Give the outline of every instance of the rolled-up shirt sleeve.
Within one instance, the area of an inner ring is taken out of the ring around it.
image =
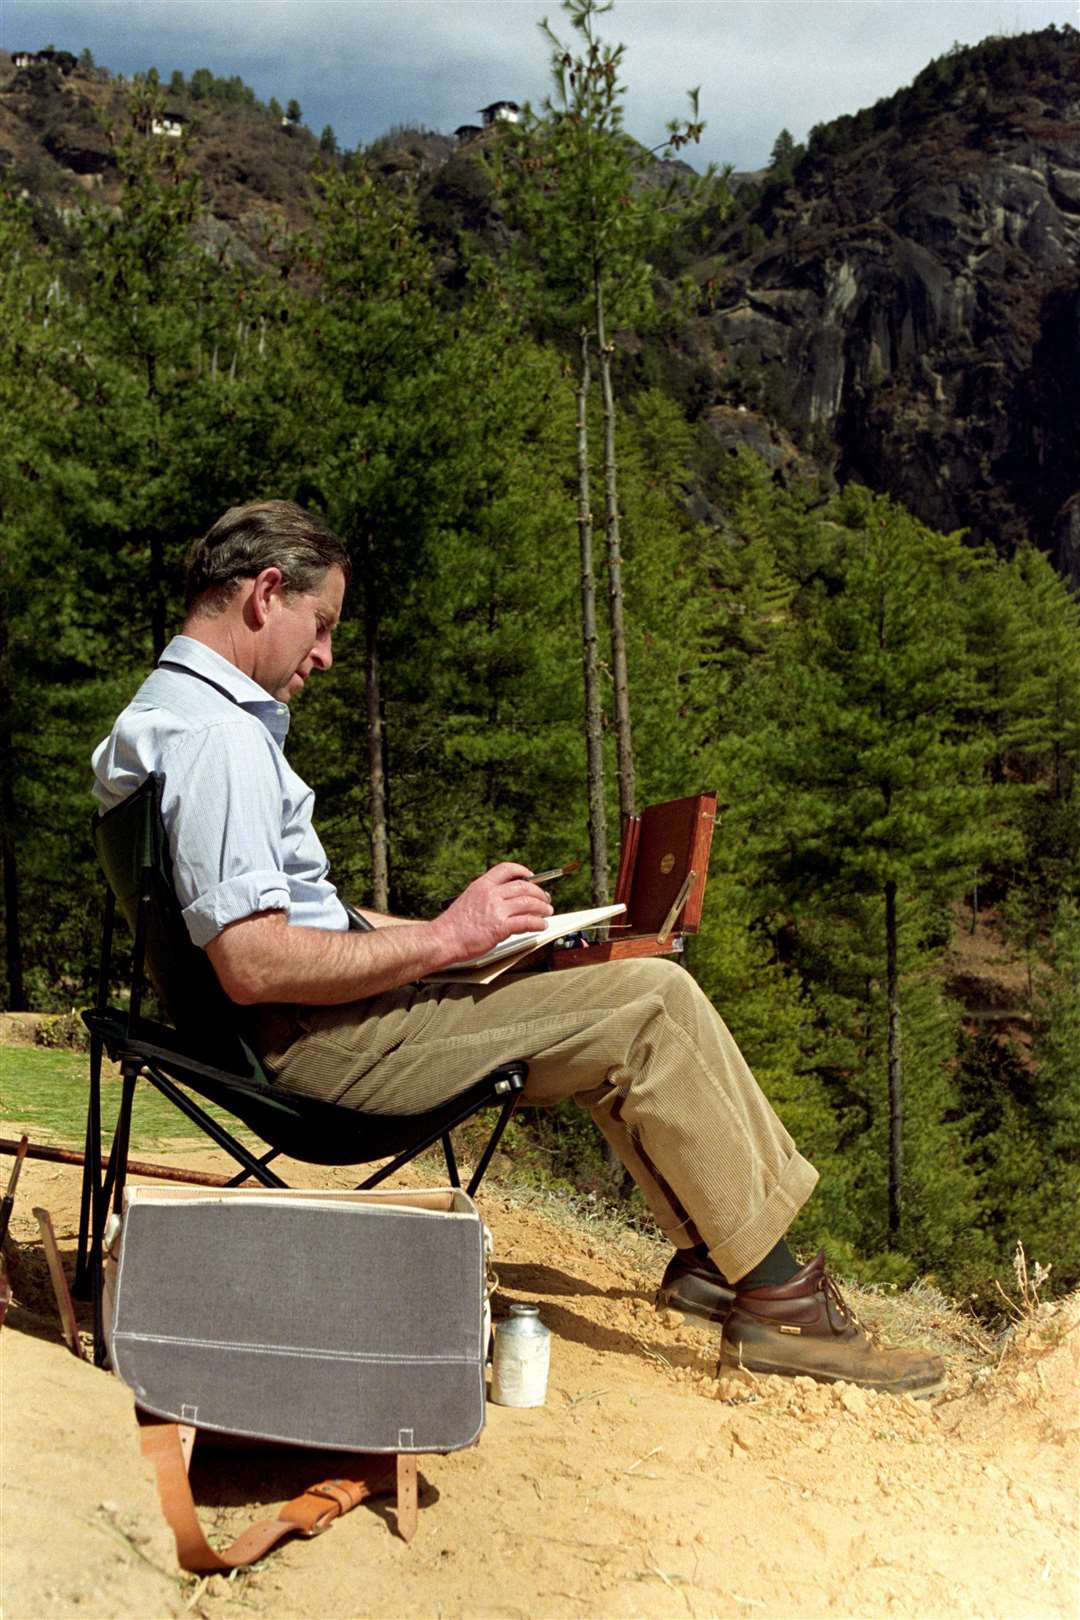
[[[238,718],[177,739],[165,762],[165,788],[162,811],[173,867],[174,885],[192,942],[202,948],[231,923],[268,910],[290,911],[290,893],[282,848],[280,755],[268,734]]]

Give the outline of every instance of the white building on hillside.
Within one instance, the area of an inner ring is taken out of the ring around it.
[[[498,122],[519,123],[521,116],[521,109],[517,103],[505,100],[499,100],[480,110],[480,115],[483,119],[485,128]]]

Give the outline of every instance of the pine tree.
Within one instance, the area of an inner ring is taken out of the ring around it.
[[[368,805],[365,817],[371,842],[370,882],[374,905],[383,909],[417,881],[414,871],[422,852],[411,839],[407,797],[415,791],[409,764],[414,745],[423,736],[429,763],[455,734],[455,716],[409,696],[410,678],[438,688],[448,648],[436,639],[418,642],[418,629],[431,616],[424,599],[433,591],[439,598],[438,618],[471,587],[468,575],[456,586],[445,572],[445,558],[471,542],[478,579],[488,579],[487,552],[479,543],[487,508],[503,500],[506,466],[520,467],[515,448],[535,410],[523,401],[537,378],[551,373],[531,352],[522,360],[514,315],[496,293],[457,308],[441,297],[430,249],[419,233],[415,197],[407,188],[393,191],[363,162],[353,162],[345,173],[323,176],[324,206],[308,252],[319,283],[304,320],[309,369],[321,388],[315,476],[330,520],[351,546],[363,621]],[[484,607],[496,636],[501,585],[494,579]],[[409,860],[398,879],[390,861],[395,844]],[[535,496],[536,479],[522,475]]]
[[[678,496],[687,483],[692,432],[675,403],[658,390],[644,390],[629,402],[624,414],[620,453],[624,543],[627,565],[627,661],[634,697],[637,776],[644,802],[653,803],[713,786],[702,750],[713,723],[713,687],[707,664],[712,607],[703,562],[705,534],[686,512]]]
[[[6,924],[13,997],[47,1005],[58,996],[71,1001],[90,968],[96,907],[75,902],[81,881],[96,895],[86,837],[89,755],[180,617],[180,558],[187,541],[221,512],[273,478],[294,476],[297,433],[284,431],[276,388],[283,366],[271,370],[265,316],[281,295],[262,296],[248,274],[213,264],[187,231],[199,204],[179,143],[156,141],[146,133],[160,96],[145,83],[136,85],[126,128],[116,137],[123,184],[119,209],[87,214],[80,257],[72,262],[13,246],[7,269],[33,287],[5,327],[13,346],[5,372],[16,428],[6,440],[12,457],[4,554],[7,653],[3,772],[9,882]],[[14,845],[19,872],[10,878]]]
[[[87,340],[95,352],[99,384],[97,409],[83,413],[84,454],[97,463],[101,507],[87,539],[111,577],[112,609],[124,611],[135,628],[148,628],[152,656],[160,656],[176,613],[179,562],[183,544],[213,516],[217,495],[205,491],[205,469],[217,457],[213,441],[223,428],[223,398],[235,380],[240,344],[231,277],[211,262],[191,234],[202,212],[199,178],[191,171],[183,143],[155,140],[148,131],[163,107],[161,93],[143,82],[133,87],[125,125],[113,136],[122,185],[117,210],[90,212],[85,221],[76,295],[85,310]]]
[[[478,872],[501,858],[519,859],[535,868],[579,856],[580,728],[574,700],[574,585],[550,539],[565,501],[560,475],[570,425],[549,408],[560,387],[556,358],[520,339],[510,344],[472,391],[472,449],[482,465],[483,495],[451,508],[407,609],[408,641],[395,635],[389,710],[396,742],[394,841],[399,897],[407,900],[410,913],[428,914]],[[579,898],[574,879],[560,886],[559,904]],[[430,813],[434,783],[439,814]]]
[[[1007,1041],[1000,1034],[969,1043],[962,1071],[983,1191],[984,1222],[995,1246],[999,1270],[1006,1267],[1019,1240],[1030,1259],[1052,1267],[1051,1288],[1066,1292],[1080,1282],[1080,1249],[1075,1212],[1080,1196],[1080,905],[1075,894],[1063,897],[1055,921],[1045,938],[1045,957],[1034,977],[1031,1032]],[[988,1307],[1001,1302],[996,1290],[989,1290]]]
[[[522,224],[539,267],[545,317],[566,335],[573,334],[577,352],[578,437],[577,441],[578,517],[593,896],[598,903],[607,897],[606,829],[602,821],[603,755],[592,554],[592,510],[587,409],[594,353],[599,368],[603,409],[603,473],[611,666],[621,814],[632,814],[636,795],[626,642],[611,332],[655,319],[651,256],[702,199],[694,186],[658,188],[640,182],[639,168],[650,160],[623,130],[621,66],[626,47],[605,45],[598,37],[595,21],[612,7],[597,0],[564,0],[564,9],[582,42],[578,55],[544,22],[541,27],[551,48],[554,88],[538,116],[529,109],[508,153],[495,149],[490,161],[496,184],[513,218]],[[691,120],[671,124],[665,150],[677,149],[700,136],[695,95]]]
[[[1002,831],[996,866],[988,876],[1004,893],[1003,912],[1008,934],[1023,949],[1033,976],[1042,938],[1062,894],[1068,892],[1080,868],[1080,718],[1080,610],[1044,556],[1024,546],[1009,560],[983,556],[962,595],[968,644],[978,669],[968,721],[990,740],[989,778],[994,786],[993,813]]]
[[[954,721],[970,680],[958,616],[933,612],[947,601],[940,585],[962,561],[958,542],[930,534],[892,504],[851,490],[837,508],[830,590],[813,589],[780,664],[743,695],[754,730],[729,752],[731,766],[761,784],[753,800],[753,844],[779,903],[803,915],[846,907],[867,965],[864,1001],[883,1023],[888,1106],[888,1233],[894,1244],[902,1238],[905,1123],[902,1017],[904,961],[918,961],[904,943],[904,927],[914,929],[913,946],[928,932],[927,902],[941,903],[966,888],[994,833],[985,820],[988,789],[982,779],[983,747],[958,733]]]
[[[795,140],[789,130],[785,127],[779,133],[772,147],[769,166],[771,170],[783,170],[790,173],[798,150]]]
[[[74,530],[80,516],[96,506],[95,478],[80,445],[82,420],[93,407],[99,384],[81,313],[45,252],[35,244],[25,209],[6,196],[0,198],[0,402],[7,428],[0,451],[0,847],[3,859],[4,948],[8,1006],[51,1006],[81,983],[90,951],[91,913],[81,901],[90,879],[85,841],[87,759],[102,717],[116,696],[110,663],[116,652],[116,626],[112,622],[108,639],[100,633],[97,608]]]
[[[383,626],[414,568],[422,568],[427,541],[421,480],[441,331],[433,298],[434,281],[432,259],[417,235],[415,197],[410,193],[392,194],[361,161],[344,173],[324,175],[316,232],[307,248],[319,285],[307,311],[305,330],[309,367],[320,380],[317,476],[328,515],[352,551],[362,607],[365,729],[372,900],[380,911],[389,907],[390,870],[382,661]]]
[[[24,947],[22,840],[27,830],[23,793],[29,694],[21,677],[20,641],[28,635],[26,617],[32,586],[30,542],[45,494],[41,480],[47,431],[40,380],[56,328],[48,331],[48,270],[34,246],[27,210],[4,192],[0,197],[0,409],[7,427],[0,446],[0,851],[3,885],[6,1005],[15,1011],[27,1007]]]
[[[1074,1215],[1080,1201],[1080,881],[1074,881],[1071,892],[1062,897],[1048,941],[1047,962],[1040,976],[1036,1006],[1033,1055],[1038,1066],[1035,1130],[1043,1170],[1038,1179],[1038,1199],[1029,1201],[1029,1221],[1035,1203],[1042,1215],[1041,1232],[1029,1234],[1029,1241],[1041,1242],[1045,1260],[1055,1263],[1058,1288],[1074,1288],[1080,1279],[1080,1240]],[[1023,1189],[1030,1195],[1032,1183]]]

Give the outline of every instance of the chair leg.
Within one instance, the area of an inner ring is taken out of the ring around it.
[[[251,1172],[246,1168],[241,1168],[224,1186],[229,1187],[239,1187],[252,1178]],[[269,1165],[271,1161],[280,1156],[281,1150],[277,1149],[271,1149],[258,1160],[260,1168]]]
[[[93,1356],[95,1367],[105,1367],[107,1362],[104,1328],[103,1297],[104,1269],[104,1241],[108,1218],[109,1190],[117,1178],[116,1162],[118,1150],[118,1137],[114,1134],[108,1164],[93,1207],[88,1262],[88,1268],[92,1302]]]
[[[442,1128],[433,1131],[403,1150],[394,1158],[359,1184],[355,1190],[370,1190],[393,1174],[400,1168],[431,1148],[437,1142],[441,1142],[447,1159],[448,1171],[456,1178],[457,1172],[452,1143],[447,1150],[447,1143],[451,1132],[469,1119],[482,1108],[489,1106],[493,1099],[486,1099],[479,1103],[467,1103],[451,1118],[442,1122]],[[454,1179],[454,1185],[460,1185],[460,1180]]]
[[[101,1074],[104,1046],[102,1037],[91,1034],[88,1109],[74,1292],[77,1298],[91,1297],[93,1284],[91,1272],[91,1242],[102,1183],[101,1158]],[[107,1007],[116,904],[114,892],[107,885],[103,914],[95,1009],[100,1014]]]
[[[450,1185],[456,1188],[460,1188],[461,1182],[455,1153],[450,1132],[445,1132],[441,1139],[443,1152],[448,1174]]]
[[[90,1245],[95,1205],[100,1194],[102,1179],[100,1159],[101,1153],[101,1106],[100,1085],[103,1045],[99,1037],[91,1037],[89,1091],[76,1263],[73,1291],[75,1297],[85,1299],[91,1296],[92,1287],[90,1257]]]
[[[142,1063],[128,1059],[121,1064],[123,1087],[120,1107],[104,1176],[100,1178],[93,1204],[88,1266],[93,1306],[94,1364],[99,1367],[105,1366],[107,1360],[104,1334],[103,1291],[104,1242],[110,1202],[119,1213],[126,1179],[131,1119],[135,1085]]]
[[[278,1156],[278,1152],[272,1149],[259,1160],[245,1146],[188,1096],[181,1087],[175,1084],[148,1061],[142,1060],[143,1077],[199,1127],[204,1134],[227,1152],[243,1168],[243,1176],[249,1176],[262,1186],[281,1189],[288,1185],[268,1167],[269,1160]]]
[[[475,1193],[499,1144],[501,1138],[519,1099],[519,1094],[515,1093],[507,1098],[502,1105],[499,1118],[471,1178],[466,1191],[470,1197]]]
[[[124,1187],[126,1182],[127,1162],[129,1152],[131,1119],[136,1081],[142,1066],[140,1061],[128,1059],[121,1064],[123,1088],[120,1108],[115,1129],[109,1165],[105,1177],[102,1200],[103,1211],[111,1201],[114,1212],[120,1213]]]

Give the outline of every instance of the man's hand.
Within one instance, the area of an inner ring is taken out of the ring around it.
[[[513,933],[542,929],[553,909],[545,891],[531,881],[528,867],[503,862],[473,882],[439,917],[429,922],[407,923],[360,932],[341,932],[289,925],[284,912],[259,913],[227,926],[205,949],[226,994],[238,1005],[277,1002],[317,1005],[339,1004],[374,996],[481,954]]]
[[[454,902],[435,920],[433,927],[438,929],[447,943],[451,961],[466,961],[481,955],[513,934],[535,932],[542,929],[554,910],[546,892],[532,881],[529,868],[510,862],[502,862],[472,882]]]

